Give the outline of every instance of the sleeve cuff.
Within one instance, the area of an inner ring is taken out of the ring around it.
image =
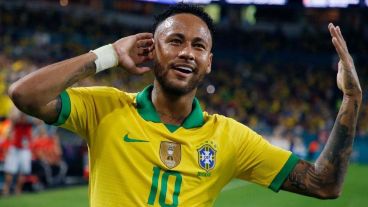
[[[60,112],[57,121],[52,125],[59,126],[63,124],[64,124],[69,117],[71,110],[71,105],[70,98],[67,92],[65,91],[64,91],[60,94],[61,102],[61,110]]]
[[[287,177],[294,168],[297,163],[298,163],[299,159],[296,155],[292,154],[291,155],[284,165],[280,171],[274,179],[270,185],[269,188],[274,191],[277,192],[279,191],[282,185]]]

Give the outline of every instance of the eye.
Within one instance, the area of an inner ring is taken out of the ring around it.
[[[193,45],[195,48],[206,49],[204,45],[200,43],[197,43]]]
[[[179,39],[175,38],[171,40],[170,43],[177,44],[181,44],[182,41]]]

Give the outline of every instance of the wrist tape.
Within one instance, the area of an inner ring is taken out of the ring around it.
[[[118,57],[114,48],[112,45],[113,44],[109,44],[98,48],[94,50],[91,51],[95,54],[96,54],[97,58],[95,61],[96,69],[96,73],[97,73],[106,69],[108,69],[114,67],[118,65]]]

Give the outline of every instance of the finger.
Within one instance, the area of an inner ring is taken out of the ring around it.
[[[155,48],[154,44],[152,45],[148,48],[150,53],[151,52],[155,49]]]
[[[137,56],[146,56],[150,53],[150,49],[148,48],[138,48],[137,54],[139,55]]]
[[[151,33],[139,33],[135,35],[137,39],[137,40],[148,39],[152,39],[153,38],[153,34]]]
[[[340,37],[339,39],[338,31],[337,31],[335,26],[333,24],[329,24],[329,31],[332,38],[336,38],[336,42],[337,40],[341,46],[342,43]]]
[[[339,58],[343,61],[346,62],[348,61],[347,56],[347,54],[345,50],[337,39],[338,38],[334,37],[332,39],[333,46],[334,44],[335,49],[338,54]]]
[[[341,38],[340,38],[337,30],[336,27],[331,24],[332,26],[329,25],[329,30],[332,38],[333,37],[334,38],[335,37],[340,43]]]
[[[346,49],[347,50],[348,50],[347,47],[346,41],[345,41],[340,28],[338,25],[336,29],[337,31],[337,33],[339,37],[340,38],[343,45]]]
[[[147,60],[153,60],[153,54],[154,53],[150,52],[147,57]]]
[[[338,38],[339,42],[341,39],[341,38],[339,34],[338,33],[337,27],[335,26],[334,26],[331,22],[328,26],[329,31],[331,35],[331,37],[335,37]]]
[[[145,39],[141,40],[137,41],[137,42],[136,44],[138,48],[143,47],[150,47],[153,43],[153,39]]]
[[[344,40],[343,36],[341,32],[341,30],[339,26],[336,27],[337,31],[337,32],[339,36],[342,40]]]
[[[135,60],[136,65],[138,65],[149,61],[153,59],[152,57],[154,56],[151,54],[149,54],[145,56],[141,55],[143,56],[137,56]]]
[[[147,55],[147,54],[152,52],[155,48],[154,45],[149,46],[151,47],[145,47],[137,48],[137,54],[140,55]]]
[[[335,36],[339,42],[342,47],[347,50],[345,41],[340,32],[340,35],[338,29],[340,27],[336,26],[333,30],[334,30]]]
[[[328,26],[330,33],[332,38],[336,38],[337,43],[338,42],[342,49],[344,49],[346,53],[348,52],[345,40],[342,37],[339,33],[338,29],[339,27],[337,26],[336,28],[331,22]]]
[[[333,36],[335,35],[333,30],[334,26],[332,23],[329,23],[328,25],[328,29],[330,33],[331,37],[335,37]]]

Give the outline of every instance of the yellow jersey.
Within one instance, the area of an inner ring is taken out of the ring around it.
[[[89,194],[90,206],[95,207],[101,207],[174,206],[184,206],[193,207],[212,206],[221,189],[234,178],[240,178],[278,191],[289,173],[294,167],[298,160],[291,152],[273,146],[255,132],[235,120],[219,115],[210,115],[202,111],[198,100],[194,99],[191,113],[185,120],[181,126],[175,126],[162,123],[151,101],[151,93],[153,86],[149,86],[137,94],[123,92],[114,88],[102,87],[70,88],[61,94],[62,108],[58,120],[55,124],[75,132],[85,139],[88,145],[90,162]]]
[[[10,96],[0,94],[0,118],[8,118],[13,106],[13,103],[9,97]]]

